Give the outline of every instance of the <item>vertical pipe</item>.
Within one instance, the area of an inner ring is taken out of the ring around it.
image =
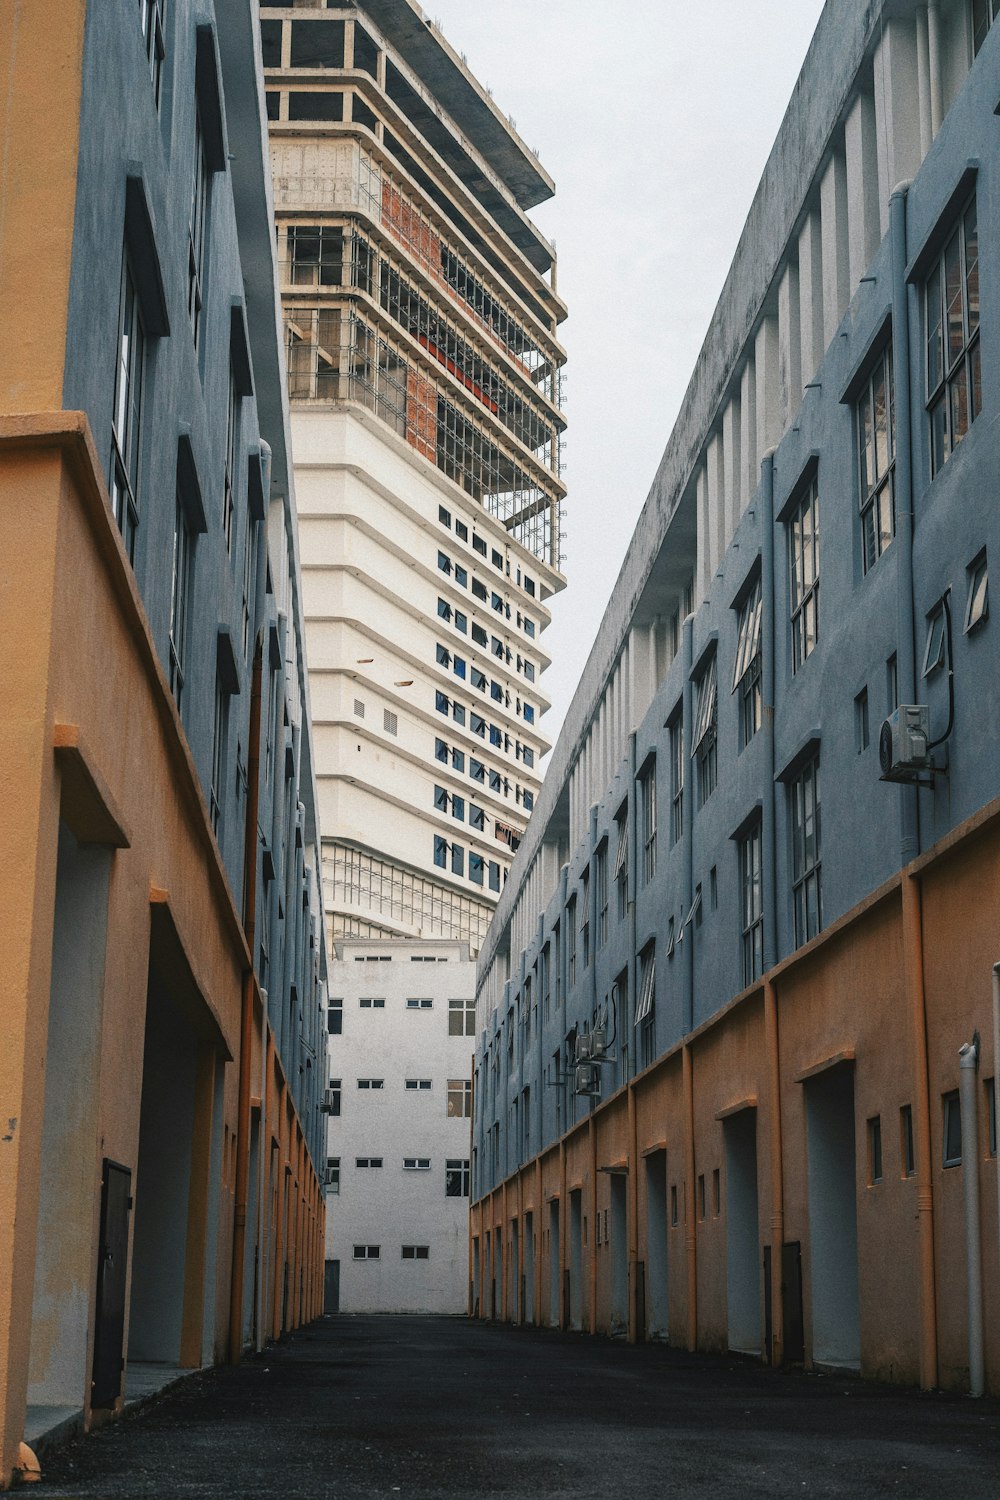
[[[684,867],[686,888],[683,895],[684,920],[692,908],[694,885],[694,798],[695,790],[691,757],[693,701],[691,674],[693,663],[693,616],[688,615],[683,624],[683,673],[682,744],[681,750],[685,785],[683,796],[683,834],[686,845]],[[683,987],[683,1006],[682,1034],[686,1035],[693,1029],[695,978],[694,955],[694,923],[680,932],[684,938],[683,961],[685,968],[685,983]]]
[[[259,788],[259,758],[263,633],[257,632],[253,658],[247,776],[248,783],[244,836],[244,879],[243,906],[244,928],[250,961],[243,975],[238,1090],[236,1183],[234,1215],[229,1317],[229,1355],[231,1363],[238,1363],[241,1357],[249,1174],[250,1100],[253,1043],[253,1018],[255,985],[254,966],[257,881],[256,841]]]
[[[921,893],[917,877],[904,871],[901,884],[904,979],[909,1004],[913,1050],[914,1124],[917,1177],[917,1216],[920,1316],[919,1360],[921,1388],[928,1391],[937,1385],[937,1335],[934,1248],[934,1219],[930,1127],[930,1105],[922,942]]]
[[[687,1276],[687,1347],[690,1352],[696,1352],[698,1321],[697,1286],[696,1194],[693,1084],[693,1062],[690,1044],[685,1042],[682,1051],[683,1087],[685,1124],[686,1173],[688,1184],[685,1233]]]
[[[967,1280],[969,1369],[969,1394],[980,1398],[984,1392],[984,1345],[981,1235],[979,1188],[979,1154],[976,1092],[979,1054],[978,1032],[972,1042],[964,1044],[959,1050],[959,1069]]]
[[[763,946],[763,969],[765,974],[777,961],[776,819],[774,770],[775,754],[774,736],[775,702],[775,578],[773,510],[774,506],[774,449],[765,453],[761,466],[760,504],[761,508],[761,658],[762,724],[764,736],[764,777],[766,784],[762,814]]]
[[[906,282],[906,220],[908,183],[898,185],[890,196],[890,220],[892,276],[893,397],[895,405],[895,461],[897,624],[897,674],[900,702],[915,702],[916,678],[913,607],[913,557],[914,499],[913,495],[908,288]],[[905,867],[920,851],[917,789],[901,784],[899,794],[900,816],[900,863]]]
[[[636,1343],[639,1339],[637,1296],[638,1282],[638,1226],[637,1222],[638,1200],[637,1116],[634,1086],[629,1085],[627,1098],[628,1108],[627,1118],[628,1128],[628,1197],[627,1220],[628,1274],[628,1343]]]
[[[764,981],[764,1017],[768,1080],[769,1157],[771,1181],[771,1348],[766,1353],[772,1367],[780,1367],[783,1362],[782,1258],[784,1238],[782,1133],[780,1060],[777,997],[773,981],[767,976]]]

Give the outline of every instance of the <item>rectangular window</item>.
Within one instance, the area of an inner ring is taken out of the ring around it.
[[[789,788],[789,798],[792,847],[792,867],[795,946],[799,946],[817,935],[822,925],[820,769],[818,754],[803,767]]]
[[[677,1227],[679,1223],[678,1198],[678,1192],[676,1184],[672,1184],[670,1190],[670,1219],[671,1227]]]
[[[448,842],[441,836],[435,834],[434,841],[434,849],[433,860],[435,866],[443,869],[447,867],[447,862]]]
[[[447,1118],[471,1118],[472,1112],[472,1080],[448,1079],[447,1084]]]
[[[640,956],[639,995],[636,1007],[635,1025],[639,1030],[639,1058],[641,1067],[649,1066],[655,1059],[655,944],[650,942]]]
[[[429,1260],[429,1246],[425,1245],[403,1245],[401,1248],[401,1258],[404,1260]]]
[[[979,413],[982,404],[979,332],[979,286],[977,208],[974,195],[963,208],[955,227],[926,278],[924,289],[926,402],[930,432],[931,472],[933,477],[955,449]]]
[[[915,1175],[915,1153],[912,1108],[909,1104],[900,1109],[900,1139],[902,1176],[909,1179]]]
[[[987,1131],[988,1153],[994,1159],[997,1155],[997,1127],[996,1104],[996,1089],[995,1078],[987,1078],[985,1082],[985,1086],[987,1105]]]
[[[761,581],[759,575],[739,611],[738,635],[732,691],[739,694],[740,726],[740,749],[744,748],[761,727],[761,627],[762,614]]]
[[[368,1091],[380,1090],[384,1089],[384,1079],[380,1078],[359,1078],[357,1081],[357,1086],[359,1090]]]
[[[651,881],[656,871],[656,768],[655,757],[650,757],[638,778],[639,812],[643,860],[642,864],[644,885]]]
[[[409,1010],[430,1010],[433,1006],[433,1000],[429,997],[410,997],[406,999],[405,1008]]]
[[[215,694],[213,740],[212,777],[210,791],[210,812],[213,829],[220,840],[223,811],[222,798],[225,777],[226,745],[228,732],[229,698],[220,679],[217,676]]]
[[[922,672],[922,676],[926,678],[936,670],[944,666],[948,647],[948,635],[945,603],[943,599],[928,613]]]
[[[356,1157],[355,1162],[356,1169],[361,1170],[377,1170],[383,1168],[384,1162],[382,1157]]]
[[[704,1174],[699,1174],[697,1181],[698,1209],[698,1216],[699,1220],[704,1220],[706,1216],[706,1202],[705,1179]]]
[[[403,1169],[409,1171],[426,1171],[430,1170],[431,1163],[429,1158],[417,1157],[411,1157],[403,1159]]]
[[[608,847],[606,839],[597,850],[595,858],[595,888],[597,912],[597,949],[603,948],[607,942],[609,929],[608,896]]]
[[[489,638],[487,633],[480,625],[473,623],[471,630],[471,635],[474,642],[484,648],[487,647]]]
[[[200,348],[201,316],[204,293],[209,188],[210,178],[200,113],[196,106],[192,195],[188,229],[188,309],[195,349]]]
[[[628,871],[629,837],[628,806],[627,801],[617,814],[616,823],[617,838],[616,851],[615,878],[617,891],[617,914],[620,921],[626,919],[628,903]]]
[[[583,871],[580,905],[580,923],[582,958],[583,969],[589,967],[591,959],[590,942],[590,875],[589,867]]]
[[[494,861],[487,861],[488,873],[488,880],[489,888],[495,892],[500,892],[500,866],[498,862]]]
[[[172,569],[171,613],[169,639],[169,673],[171,690],[179,710],[182,704],[187,639],[189,624],[191,585],[193,566],[194,538],[182,498],[178,492],[175,504],[175,524]]]
[[[985,548],[967,569],[967,598],[964,630],[967,635],[988,619],[988,566]]]
[[[943,1123],[943,1167],[962,1165],[962,1128],[959,1090],[946,1092],[942,1097]]]
[[[353,1247],[353,1259],[357,1261],[360,1260],[376,1260],[380,1259],[380,1245],[375,1245],[355,1244]]]
[[[671,766],[671,846],[675,845],[683,836],[683,802],[685,763],[683,725],[683,718],[679,713],[669,726]]]
[[[432,1086],[432,1079],[408,1078],[405,1081],[405,1089],[411,1091],[429,1091]]]
[[[454,793],[451,798],[451,811],[453,818],[459,821],[465,821],[465,801],[464,797]]]
[[[819,499],[817,481],[813,478],[788,522],[788,536],[792,646],[792,671],[797,671],[812,652],[818,640],[819,620]]]
[[[341,1035],[343,1030],[343,998],[330,998],[327,1011],[327,1030],[329,1035]]]
[[[385,997],[359,997],[359,1008],[364,1009],[385,1009]]]
[[[893,399],[893,350],[890,342],[879,356],[857,403],[856,416],[859,468],[859,488],[863,570],[866,574],[889,545],[895,534],[894,478],[895,418]]]
[[[454,843],[451,847],[451,870],[453,874],[460,876],[464,876],[464,860],[465,852],[463,846]]]
[[[468,1159],[446,1159],[445,1194],[448,1197],[470,1197],[470,1164]]]
[[[327,1162],[325,1183],[328,1191],[332,1194],[340,1194],[340,1157],[328,1157]]]
[[[867,686],[854,698],[855,741],[857,753],[861,753],[869,748],[870,736],[869,713],[869,698]]]
[[[467,543],[469,534],[467,525],[456,518],[454,527],[456,536]]]
[[[577,899],[575,894],[567,904],[566,915],[567,949],[567,982],[570,990],[576,983],[577,920]]]
[[[753,984],[763,973],[763,930],[762,909],[763,895],[762,872],[762,831],[759,820],[739,844],[739,856],[742,911],[742,974],[744,987]]]
[[[330,1079],[329,1086],[327,1093],[328,1112],[331,1117],[339,1117],[341,1113],[342,1083],[340,1079]]]
[[[886,661],[886,711],[889,716],[899,705],[898,689],[897,656],[894,652]]]
[[[130,560],[134,564],[135,540],[139,517],[139,464],[142,408],[145,367],[145,340],[136,288],[128,256],[123,255],[118,325],[117,353],[112,430],[112,446],[109,483],[113,512]]]
[[[449,1000],[448,1021],[448,1031],[450,1036],[475,1036],[475,999],[459,1000]]]
[[[717,783],[718,766],[717,753],[717,661],[714,652],[697,685],[697,703],[695,715],[692,755],[697,766],[698,807],[703,806],[714,790]]]
[[[464,612],[456,608],[453,617],[453,622],[455,629],[466,635],[468,628],[468,622],[467,617]]]
[[[868,1166],[868,1179],[869,1185],[879,1185],[883,1179],[882,1152],[881,1118],[877,1115],[869,1118],[867,1124]]]
[[[140,0],[140,20],[143,39],[152,84],[155,107],[159,109],[161,90],[162,72],[165,53],[164,40],[163,0]]]
[[[475,884],[481,886],[484,884],[485,872],[485,862],[482,856],[470,850],[469,859],[469,879]]]

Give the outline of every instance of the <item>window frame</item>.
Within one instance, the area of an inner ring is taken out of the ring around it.
[[[137,281],[128,249],[123,247],[117,327],[116,361],[111,430],[110,488],[113,513],[130,561],[134,567],[136,537],[139,524],[140,461],[143,432],[143,406],[148,345]]]
[[[854,405],[862,571],[867,575],[894,540],[896,531],[895,482],[895,417],[893,342],[889,337],[872,361]],[[884,415],[884,457],[880,456],[877,392],[880,384],[883,393],[882,408]]]
[[[763,891],[762,820],[757,817],[738,842],[739,873],[741,900],[741,950],[743,987],[747,988],[759,979],[763,972]]]
[[[703,807],[716,788],[718,781],[718,671],[717,653],[713,649],[697,680],[697,694],[692,751],[692,758],[696,761],[697,779],[698,807]]]
[[[823,928],[822,905],[822,865],[820,767],[820,754],[818,748],[803,764],[788,784],[789,828],[791,844],[791,861],[794,946],[798,948],[816,936]]]
[[[758,570],[739,608],[736,655],[734,661],[732,693],[739,693],[739,749],[744,749],[761,727],[762,707],[762,597],[761,576]]]
[[[951,228],[923,276],[923,308],[925,407],[928,419],[930,474],[933,480],[966,435],[982,409],[981,391],[979,249],[977,195],[975,187],[953,214]],[[957,350],[949,321],[949,254],[957,246],[958,289],[961,294],[961,345]],[[964,383],[965,397],[964,425],[956,437],[955,398]],[[968,221],[971,213],[973,222],[974,258],[970,273],[969,256],[970,237]],[[970,301],[976,304],[975,325],[970,318]],[[939,409],[944,418],[941,427],[935,425]],[[977,389],[980,403],[974,405]]]
[[[820,504],[818,475],[815,471],[804,486],[786,520],[789,588],[789,616],[791,632],[791,662],[793,675],[801,669],[815,650],[820,637]]]
[[[651,882],[656,872],[656,757],[652,753],[648,758],[635,779],[639,796],[639,807],[640,829],[643,853],[643,887]]]

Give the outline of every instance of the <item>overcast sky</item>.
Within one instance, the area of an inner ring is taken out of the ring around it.
[[[493,97],[557,182],[555,198],[530,212],[540,229],[558,245],[558,289],[570,309],[560,335],[569,355],[566,371],[566,590],[553,601],[553,622],[543,641],[554,662],[542,681],[553,707],[540,726],[555,741],[683,396],[761,174],[822,7],[822,0],[487,0],[420,0]]]

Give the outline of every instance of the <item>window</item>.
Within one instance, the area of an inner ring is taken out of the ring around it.
[[[640,1030],[640,1041],[639,1054],[641,1067],[649,1066],[655,1059],[655,945],[650,941],[640,955],[639,995],[636,1007],[635,1024]]]
[[[475,999],[459,1000],[449,1000],[448,1015],[448,1034],[452,1036],[475,1036]]]
[[[469,777],[478,783],[485,783],[486,775],[486,770],[484,764],[475,757],[470,757],[469,766]]]
[[[435,866],[441,868],[447,868],[447,860],[448,842],[441,836],[435,834],[434,841],[434,851],[433,858]]]
[[[437,611],[438,617],[447,621],[451,620],[452,613],[450,604],[439,597],[437,604]]]
[[[721,1212],[721,1177],[720,1168],[713,1169],[712,1180],[712,1210],[714,1216],[718,1217]]]
[[[879,1185],[883,1179],[881,1120],[879,1115],[867,1119],[868,1170],[868,1179],[869,1185]]]
[[[643,884],[648,883],[654,876],[656,869],[656,785],[655,774],[656,770],[655,757],[650,757],[638,778],[639,811],[643,858]]]
[[[863,569],[866,574],[889,545],[895,533],[894,476],[894,461],[893,350],[890,342],[879,356],[857,403],[856,418],[859,464],[859,487]]]
[[[670,1219],[671,1227],[677,1227],[679,1223],[678,1192],[676,1184],[672,1184],[670,1190]]]
[[[854,698],[855,743],[857,753],[861,753],[869,748],[870,738],[869,713],[869,698],[867,686]]]
[[[475,597],[486,603],[488,599],[488,591],[485,586],[474,576],[472,580],[472,591]]]
[[[697,1181],[698,1213],[699,1220],[704,1220],[706,1216],[706,1202],[705,1179],[704,1174],[699,1174]]]
[[[534,794],[525,788],[522,795],[523,804],[526,811],[533,811],[534,801]]]
[[[739,611],[738,636],[732,691],[739,694],[739,742],[742,750],[761,727],[761,620],[762,616],[761,581],[759,575]]]
[[[470,711],[470,730],[479,737],[485,738],[486,730],[486,722],[483,717],[474,711]]]
[[[930,430],[931,475],[936,474],[966,433],[981,409],[981,374],[979,336],[979,288],[977,210],[974,196],[963,210],[956,225],[925,281],[926,401]]]
[[[697,766],[698,807],[703,806],[714,790],[717,783],[718,766],[717,753],[717,661],[714,651],[698,682],[692,754]]]
[[[325,1183],[328,1191],[332,1194],[340,1194],[340,1158],[327,1156]]]
[[[821,870],[821,824],[819,758],[817,754],[802,769],[789,787],[790,817],[791,824],[794,925],[794,939],[797,947],[817,935],[822,925]]]
[[[898,707],[898,687],[897,656],[894,652],[886,661],[886,710],[888,716]]]
[[[454,793],[451,798],[451,809],[452,817],[459,821],[465,821],[465,801],[464,797]]]
[[[330,1079],[328,1093],[328,1112],[331,1117],[339,1117],[341,1113],[342,1083],[340,1079]]]
[[[904,1105],[900,1111],[900,1136],[902,1176],[909,1179],[915,1175],[915,1154],[912,1109],[911,1105]]]
[[[163,61],[165,53],[164,43],[163,0],[140,0],[140,23],[153,90],[154,103],[159,109]]]
[[[169,672],[171,691],[179,709],[181,706],[190,608],[191,580],[193,565],[194,539],[183,500],[179,492],[176,497],[170,628],[169,637]]]
[[[456,518],[454,527],[456,536],[461,540],[467,542],[469,534],[467,525]]]
[[[595,887],[597,914],[597,948],[602,948],[608,941],[608,847],[606,839],[597,850],[595,858]]]
[[[567,947],[567,985],[572,989],[576,981],[577,910],[577,899],[575,894],[567,904],[566,917]]]
[[[488,873],[488,880],[489,888],[495,892],[500,892],[500,866],[498,862],[494,861],[487,861]]]
[[[480,625],[473,623],[471,630],[472,639],[477,644],[484,648],[488,646],[489,637],[486,631]]]
[[[455,609],[453,617],[453,623],[455,628],[463,634],[467,634],[468,624],[467,617],[463,611]]]
[[[818,640],[819,618],[819,500],[817,483],[814,477],[788,521],[788,533],[792,646],[792,671],[797,671],[812,652]]]
[[[429,1246],[425,1245],[403,1245],[401,1248],[401,1258],[404,1260],[429,1260]]]
[[[398,721],[396,713],[388,710],[384,708],[383,717],[384,731],[391,735],[396,736],[398,732]]]
[[[446,647],[440,643],[436,643],[436,663],[447,668],[450,664],[451,658],[450,653]]]
[[[762,826],[758,820],[753,827],[739,843],[739,857],[742,921],[742,976],[744,988],[753,984],[763,973],[762,866]]]
[[[359,997],[359,1008],[366,1009],[385,1009],[385,997]]]
[[[465,567],[455,562],[454,569],[454,576],[456,584],[464,588],[468,586],[468,574]]]
[[[235,373],[230,363],[225,465],[224,474],[223,523],[227,552],[232,552],[233,522],[235,510],[235,496],[238,480],[239,442],[242,398],[237,386]]]
[[[985,1079],[985,1086],[987,1106],[987,1147],[990,1157],[996,1158],[997,1154],[996,1083],[995,1078]]]
[[[985,548],[967,569],[967,599],[964,630],[968,634],[988,619],[988,574],[987,555]]]
[[[683,802],[685,765],[683,723],[682,715],[678,714],[670,724],[671,786],[671,846],[677,843],[683,835]]]
[[[452,859],[451,860],[451,867],[452,873],[460,876],[464,876],[464,849],[461,845],[453,844],[451,848]]]
[[[435,707],[437,712],[448,715],[451,706],[450,701],[446,694],[436,690],[435,697]]]
[[[408,1078],[405,1081],[405,1089],[411,1091],[429,1091],[432,1086],[432,1079]]]
[[[924,679],[945,664],[947,644],[946,615],[945,602],[943,598],[927,616],[927,628],[922,673]]]
[[[471,1118],[472,1112],[472,1085],[471,1080],[454,1079],[447,1079],[447,1114],[449,1118]]]
[[[359,1078],[357,1081],[357,1086],[359,1090],[380,1090],[384,1089],[384,1079],[380,1078]]]
[[[443,551],[438,551],[437,558],[437,563],[438,569],[448,575],[452,573],[452,566],[450,558]]]
[[[472,544],[475,551],[485,558],[487,555],[487,545],[484,539],[474,532],[473,535]]]
[[[409,1171],[425,1171],[430,1170],[431,1163],[429,1158],[419,1157],[409,1157],[403,1159],[403,1169]]]
[[[360,1260],[376,1260],[380,1259],[380,1245],[375,1245],[355,1244],[353,1247],[353,1259],[357,1261]]]
[[[959,1090],[946,1092],[942,1097],[943,1123],[943,1167],[960,1165],[962,1161],[962,1128]]]
[[[204,287],[209,188],[210,178],[200,111],[196,108],[192,196],[188,230],[188,311],[195,348],[199,348]]]
[[[355,1162],[355,1167],[360,1170],[375,1169],[383,1169],[383,1157],[356,1157]]]
[[[229,698],[221,680],[217,674],[215,693],[213,739],[212,775],[210,791],[210,812],[213,829],[220,839],[223,808],[221,799],[224,782],[224,770],[226,758],[226,744],[228,732]]]
[[[411,997],[406,999],[406,1004],[405,1008],[409,1010],[430,1010],[433,1006],[433,1000],[429,997]]]
[[[583,871],[580,907],[581,917],[580,922],[582,957],[583,969],[589,967],[591,959],[590,940],[590,873],[589,867]]]
[[[469,880],[480,886],[484,885],[485,867],[485,862],[483,857],[470,850],[469,859]]]
[[[452,768],[459,772],[464,772],[465,768],[465,757],[464,752],[454,747],[451,752],[451,760]]]
[[[138,526],[139,464],[141,421],[145,367],[145,340],[136,288],[127,254],[123,258],[118,325],[117,357],[112,425],[112,446],[110,470],[110,486],[112,509],[130,561],[134,563],[136,530]]]
[[[978,55],[990,27],[1000,11],[1000,3],[996,0],[972,0],[972,14],[973,56]]]
[[[470,1164],[468,1159],[446,1159],[445,1194],[448,1197],[470,1197]]]
[[[327,1030],[329,1035],[341,1035],[343,1028],[343,998],[330,998],[327,1010]]]
[[[619,811],[616,819],[617,839],[615,873],[617,892],[617,912],[619,920],[624,920],[627,914],[628,898],[628,869],[629,835],[628,806],[627,801]]]

